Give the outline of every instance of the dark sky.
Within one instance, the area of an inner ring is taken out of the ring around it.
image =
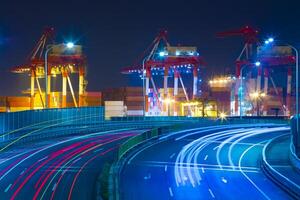
[[[40,1],[20,0],[20,2],[1,0],[0,5],[0,95],[14,94],[18,91],[29,87],[29,79],[23,76],[9,73],[9,68],[22,63],[36,42],[45,26],[53,26],[56,30],[57,42],[65,42],[71,40],[84,46],[88,59],[88,90],[96,91],[108,87],[122,86],[126,84],[126,79],[120,72],[121,68],[130,65],[150,43],[154,38],[159,30],[163,28],[168,30],[170,43],[174,45],[179,44],[197,46],[207,63],[204,73],[209,77],[213,73],[223,74],[227,67],[234,71],[234,61],[242,47],[243,39],[238,37],[223,39],[215,38],[215,32],[238,28],[245,25],[255,26],[259,31],[262,39],[271,35],[297,45],[300,40],[300,14],[299,10],[300,4],[297,0],[292,1],[251,0],[238,1],[230,0],[211,1],[197,0],[190,1],[186,0],[160,1],[153,0],[125,1],[102,0],[94,1],[81,0],[67,1]]]

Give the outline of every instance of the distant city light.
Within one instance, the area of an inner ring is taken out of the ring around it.
[[[73,42],[69,42],[65,45],[68,46],[66,47],[70,49],[74,47],[74,43]]]
[[[256,63],[255,61],[255,66],[260,66],[261,64],[258,60]]]

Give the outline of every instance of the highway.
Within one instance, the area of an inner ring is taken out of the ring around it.
[[[262,158],[262,150],[269,140],[280,135],[289,134],[290,129],[286,126],[255,124],[249,125],[233,126],[219,126],[187,130],[173,133],[166,137],[160,139],[160,141],[142,148],[133,154],[127,161],[121,172],[119,187],[121,199],[129,200],[166,199],[233,199],[290,199],[291,197],[282,190],[264,175],[260,167]]]
[[[97,177],[101,172],[104,163],[108,162],[112,162],[115,153],[119,145],[127,139],[142,132],[141,130],[125,129],[119,129],[119,130],[100,132],[79,136],[74,136],[62,137],[54,139],[48,139],[38,142],[15,146],[5,151],[1,152],[0,157],[0,199],[18,199],[22,200],[27,199],[95,199],[95,185]]]

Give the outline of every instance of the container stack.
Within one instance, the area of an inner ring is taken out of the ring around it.
[[[105,119],[110,119],[112,117],[123,117],[125,114],[124,106],[124,102],[122,101],[106,101],[104,102],[105,106]]]

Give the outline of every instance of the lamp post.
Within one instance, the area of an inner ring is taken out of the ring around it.
[[[243,93],[243,71],[247,66],[248,65],[244,65],[241,69],[240,78],[241,87],[239,88],[241,88],[240,95],[239,108],[240,106],[240,119],[242,119],[243,114],[242,109]],[[253,64],[256,64],[254,65],[258,67],[262,64],[258,61]]]
[[[45,79],[45,108],[48,108],[48,103],[49,105],[48,98],[48,55],[49,51],[53,49],[55,46],[56,45],[51,45],[50,47],[46,49],[45,54],[45,59],[44,57],[45,63],[44,69]],[[70,42],[66,43],[68,44],[63,44],[66,48],[71,49],[74,47],[74,43]]]
[[[143,116],[145,116],[145,61],[148,57],[148,56],[144,58],[142,62],[142,86],[143,88],[142,87],[143,93]]]
[[[53,45],[48,48],[47,49],[45,52],[45,68],[44,72],[45,78],[45,108],[48,108],[48,102],[49,104],[48,99],[48,62],[47,64],[48,60],[47,62],[48,56],[48,52],[53,49],[54,46]]]
[[[299,69],[298,65],[299,61],[299,54],[297,48],[296,48],[293,46],[289,44],[286,44],[295,51],[296,59],[295,63],[296,65],[296,128],[298,135],[299,133],[299,115],[298,117],[299,113]]]
[[[296,61],[295,59],[296,75],[296,128],[298,134],[299,132],[299,116],[298,118],[299,112],[299,53],[297,48],[292,45],[288,44],[290,43],[285,43],[285,45],[286,45],[295,51]],[[269,44],[274,42],[275,41],[274,38],[270,38],[264,42],[266,43],[264,44]]]

